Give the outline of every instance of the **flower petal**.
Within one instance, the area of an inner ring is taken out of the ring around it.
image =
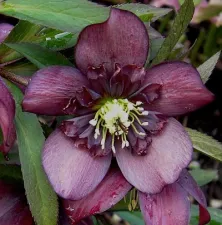
[[[79,93],[83,91],[83,87],[87,87],[88,83],[87,79],[76,69],[71,67],[63,66],[51,66],[46,68],[41,69],[35,73],[30,82],[26,90],[25,96],[22,105],[24,110],[27,111],[39,114],[52,115],[61,115],[68,114],[67,109],[72,112],[74,112],[76,106],[75,101]]]
[[[3,142],[1,146],[0,144],[0,151],[4,153],[5,154],[8,152],[13,145],[16,137],[16,133],[14,125],[15,107],[15,103],[13,98],[11,94],[3,82],[3,81],[0,77],[0,129],[2,129],[3,138]]]
[[[132,155],[131,152],[126,149],[120,149],[116,152],[116,156],[118,164],[123,174],[128,181],[139,190],[142,192],[152,194],[160,192],[166,184],[170,184],[174,182],[178,179],[180,173],[183,168],[187,167],[191,159],[192,153],[192,144],[190,140],[188,135],[179,122],[172,118],[170,118],[162,131],[157,135],[152,137],[152,142],[148,149],[146,156],[140,156]]]
[[[207,224],[210,220],[210,215],[207,209],[207,206],[206,199],[202,191],[193,178],[188,172],[188,171],[184,169],[181,174],[179,179],[178,182],[188,193],[194,197],[199,204],[199,225],[203,225]]]
[[[147,110],[155,111],[160,112],[166,115],[173,116],[187,113],[195,110],[211,102],[214,98],[212,93],[206,89],[201,80],[198,71],[189,64],[182,62],[168,62],[157,65],[147,71],[145,83],[158,83],[162,85],[160,92],[160,97],[147,106]]]
[[[13,28],[13,25],[5,23],[1,23],[0,26],[0,43],[1,43],[6,39],[4,38],[8,38],[7,37]]]
[[[97,67],[104,63],[105,68],[110,72],[114,72],[115,64],[118,63],[122,66],[130,64],[134,64],[138,66],[144,66],[148,53],[149,44],[148,39],[148,35],[146,29],[144,25],[140,19],[131,12],[112,8],[109,19],[103,23],[91,25],[85,28],[80,34],[78,42],[76,46],[75,56],[76,62],[77,67],[85,74],[87,74],[88,68],[91,66]]]
[[[89,194],[89,195],[82,199],[77,201],[63,200],[63,205],[68,216],[73,222],[77,222],[86,217],[99,213],[106,211],[122,199],[128,192],[132,187],[125,179],[120,171],[116,169],[111,169],[103,180],[94,191]]]
[[[18,186],[17,184],[14,188],[11,184],[8,184],[2,181],[0,181],[0,225],[30,225],[34,224],[31,213],[28,206],[26,201],[25,194],[24,194],[18,190]]]
[[[58,129],[52,133],[46,141],[43,150],[43,164],[45,171],[48,176],[49,180],[57,193],[57,194],[66,199],[78,200],[82,198],[88,194],[95,189],[98,184],[102,181],[108,170],[111,162],[112,155],[110,154],[106,156],[93,158],[88,151],[86,144],[83,139],[75,141],[65,135]]]
[[[161,192],[157,194],[152,195],[146,194],[139,192],[139,196],[140,206],[145,222],[150,225],[188,225],[190,217],[190,204],[187,193],[181,186],[176,183],[167,186]]]

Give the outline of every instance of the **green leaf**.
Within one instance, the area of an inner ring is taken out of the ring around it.
[[[202,0],[193,0],[195,6],[196,6],[201,3]],[[182,5],[183,4],[185,0],[179,0],[180,5]]]
[[[23,55],[34,64],[39,68],[41,68],[52,65],[64,65],[73,66],[69,60],[64,56],[60,53],[47,49],[35,44],[28,43],[12,44],[7,43],[6,45],[11,48],[17,51]]]
[[[52,28],[70,32],[74,33],[74,34],[79,32],[85,27],[89,25],[94,23],[98,23],[104,21],[108,18],[109,13],[109,9],[95,3],[90,2],[86,0],[62,0],[56,0],[52,1],[46,0],[6,0],[1,4],[0,9],[0,13],[10,16],[15,17],[22,20],[27,20],[33,23],[38,24]]]
[[[14,85],[10,83],[8,85],[15,99],[16,103],[16,116],[15,120],[16,126],[17,137],[23,177],[26,194],[30,207],[33,216],[37,224],[38,225],[56,225],[58,217],[58,204],[57,197],[55,193],[49,183],[43,169],[41,161],[41,152],[45,139],[40,125],[36,116],[36,115],[30,113],[22,112],[21,106],[21,102],[23,98],[21,91]]]
[[[33,36],[40,30],[40,26],[33,24],[27,21],[20,21],[14,28],[6,39],[3,44],[0,45],[0,63],[2,63],[18,59],[23,57],[21,54],[15,51],[4,44],[5,43],[7,42],[10,43],[19,43],[23,42],[30,41]]]
[[[192,18],[194,10],[194,5],[192,0],[186,0],[179,10],[177,15],[172,26],[171,30],[169,34],[163,43],[157,55],[154,59],[152,63],[152,65],[157,64],[167,59],[174,47],[177,43],[181,36],[185,31],[188,25]]]
[[[211,157],[217,160],[222,161],[222,144],[216,140],[211,137],[207,135],[192,129],[188,128],[186,128],[187,131],[192,141],[194,149],[201,152],[206,155]]]
[[[2,2],[0,6],[0,13],[10,16],[15,17],[22,20],[27,20],[33,23],[64,31],[70,32],[76,35],[85,27],[91,24],[98,23],[105,21],[109,16],[110,8],[99,5],[95,3],[90,2],[86,0],[63,0],[65,1],[57,0],[52,1],[38,0],[7,0]],[[138,16],[144,21],[153,21],[171,11],[170,9],[162,9],[151,7],[147,5],[143,4],[124,4],[116,7],[124,9],[134,12]]]
[[[17,180],[22,180],[22,175],[21,168],[19,166],[13,165],[0,165],[0,179],[9,179],[7,178],[12,179],[10,178]]]
[[[130,3],[126,4],[121,4],[113,7],[117,7],[117,8],[130,11],[137,15],[143,22],[149,22],[149,21],[153,22],[157,20],[159,18],[164,16],[169,13],[173,9],[165,8],[157,8],[146,4],[134,3]]]
[[[214,208],[209,207],[207,208],[211,216],[211,221],[206,225],[221,225],[222,223],[222,210]],[[199,207],[196,205],[192,205],[191,208],[191,220],[190,224],[192,225],[196,225],[198,224],[199,212]]]
[[[17,75],[26,76],[30,76],[34,74],[38,69],[36,66],[27,60],[23,60],[25,61],[21,61],[10,64],[4,67],[4,69]]]
[[[140,211],[135,211],[131,212],[127,211],[117,211],[119,212],[114,212],[124,220],[130,223],[130,225],[143,225],[145,224],[141,213]]]
[[[206,83],[210,77],[210,74],[211,76],[213,70],[215,67],[218,60],[220,56],[221,51],[218,52],[205,62],[197,68],[197,69],[200,74],[201,78],[204,83]]]
[[[205,185],[209,183],[213,180],[217,178],[218,175],[216,170],[212,170],[208,169],[209,170],[199,169],[189,170],[190,173],[196,181],[199,186],[201,186]]]
[[[7,156],[9,160],[7,162],[6,160],[3,155],[4,154],[0,154],[0,164],[5,164],[3,165],[10,164],[18,164],[20,162],[18,153],[17,152],[13,153],[12,150],[7,154]]]

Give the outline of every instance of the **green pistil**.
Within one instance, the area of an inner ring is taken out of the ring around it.
[[[90,124],[95,127],[95,131],[94,138],[97,139],[102,134],[101,145],[102,149],[106,148],[105,147],[107,132],[112,136],[112,150],[115,154],[115,138],[120,139],[121,137],[122,148],[129,146],[129,142],[127,139],[128,130],[130,126],[131,126],[135,133],[141,136],[145,136],[146,134],[138,131],[134,123],[136,120],[140,126],[147,126],[149,122],[141,122],[139,117],[148,115],[148,111],[145,111],[141,106],[143,102],[136,102],[136,104],[131,103],[126,99],[109,99],[103,103],[100,107],[96,113],[94,119],[90,120]]]

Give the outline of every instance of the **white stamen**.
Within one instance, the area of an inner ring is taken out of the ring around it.
[[[143,110],[142,115],[148,115],[149,112],[148,111],[144,111]]]
[[[144,136],[146,136],[146,134],[142,132],[139,132],[139,135]]]
[[[115,146],[113,144],[112,149],[113,153],[115,154],[116,153]]]
[[[93,119],[88,122],[93,126],[96,126],[97,122],[97,120]]]
[[[145,108],[141,107],[136,108],[141,112],[145,110],[143,109]]]
[[[143,121],[142,126],[148,126],[149,123],[148,122],[144,122]]]
[[[136,104],[136,106],[139,106],[143,104],[141,101],[137,101]]]

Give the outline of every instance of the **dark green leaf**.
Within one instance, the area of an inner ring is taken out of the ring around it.
[[[17,180],[22,180],[22,175],[21,168],[19,166],[13,165],[0,165],[0,179],[5,179],[9,178],[12,179],[10,178]]]
[[[40,30],[40,26],[33,24],[30,23],[26,21],[20,21],[14,28],[9,35],[3,44],[0,45],[0,63],[2,63],[22,58],[22,55],[5,45],[4,43],[8,42],[9,43],[19,43],[29,41],[33,38],[36,33]]]
[[[220,56],[221,51],[218,52],[205,62],[197,68],[197,69],[200,74],[201,78],[204,83],[206,83],[210,77],[210,74],[211,76],[213,70],[215,67],[218,60]]]
[[[38,69],[36,66],[27,60],[23,60],[25,61],[16,62],[12,64],[10,64],[4,67],[5,69],[6,70],[13,73],[17,75],[26,76],[30,76],[34,74]]]
[[[209,207],[208,206],[208,210],[211,216],[211,221],[207,224],[210,225],[221,225],[222,223],[222,210]],[[198,224],[199,212],[199,207],[195,205],[192,205],[191,210],[191,220],[190,224],[192,225],[196,225]]]
[[[216,170],[212,170],[208,169],[209,170],[199,169],[196,169],[189,171],[190,173],[196,181],[199,186],[201,186],[205,185],[209,183],[216,178],[217,178],[218,175]]]
[[[7,43],[6,45],[11,48],[17,51],[23,55],[34,64],[39,68],[41,68],[52,65],[65,65],[72,66],[71,62],[61,54],[57,52],[47,49],[35,44],[28,43],[12,44]]]
[[[192,141],[194,149],[203,153],[217,160],[222,161],[222,144],[216,140],[211,137],[207,135],[192,129],[188,128],[186,128],[187,131]]]
[[[130,225],[143,225],[145,224],[140,211],[128,212],[130,211],[117,211],[119,212],[114,212],[124,220],[130,223]]]
[[[18,153],[16,152],[12,152],[12,149],[7,155],[8,160],[5,159],[3,155],[4,154],[0,154],[0,164],[5,164],[3,165],[10,164],[18,164],[20,162]]]
[[[20,105],[23,98],[21,91],[13,84],[8,84],[9,87],[15,99],[16,103],[16,116],[15,120],[20,159],[21,161],[22,171],[26,193],[27,198],[29,203],[32,214],[37,224],[38,225],[57,225],[58,206],[57,197],[55,193],[49,183],[43,169],[41,161],[41,152],[45,139],[40,125],[37,118],[34,114],[22,112],[21,105]]]
[[[127,4],[123,4],[115,6],[113,7],[116,7],[120,9],[127,10],[132,12],[138,16],[139,16],[142,21],[145,22],[149,22],[149,21],[153,22],[159,18],[164,16],[167,14],[172,10],[168,8],[157,8],[146,4],[134,3],[129,3]]]
[[[38,0],[7,0],[2,3],[0,9],[0,13],[10,16],[15,17],[22,20],[27,20],[35,24],[37,24],[64,31],[71,32],[76,35],[85,27],[91,24],[95,23],[99,23],[104,21],[108,18],[109,14],[110,8],[104,7],[95,3],[90,2],[86,0],[63,0],[65,1],[57,0],[52,1]],[[143,20],[147,22],[151,20],[153,21],[171,11],[170,9],[162,9],[151,7],[147,5],[143,4],[123,4],[116,7],[128,10],[133,12]]]
[[[194,10],[194,5],[192,0],[186,0],[182,6],[181,7],[175,19],[170,32],[168,36],[163,43],[157,55],[154,59],[152,63],[152,65],[157,64],[167,59],[173,49],[177,43],[181,36],[183,34],[192,18]]]
[[[38,24],[52,28],[70,32],[74,33],[74,34],[79,32],[85,27],[90,24],[97,23],[104,21],[108,18],[109,13],[109,9],[99,5],[95,3],[90,2],[86,0],[62,0],[64,1],[58,0],[51,1],[41,0],[5,0],[0,8],[0,12],[6,15],[18,18],[18,19],[27,20],[33,23]]]

